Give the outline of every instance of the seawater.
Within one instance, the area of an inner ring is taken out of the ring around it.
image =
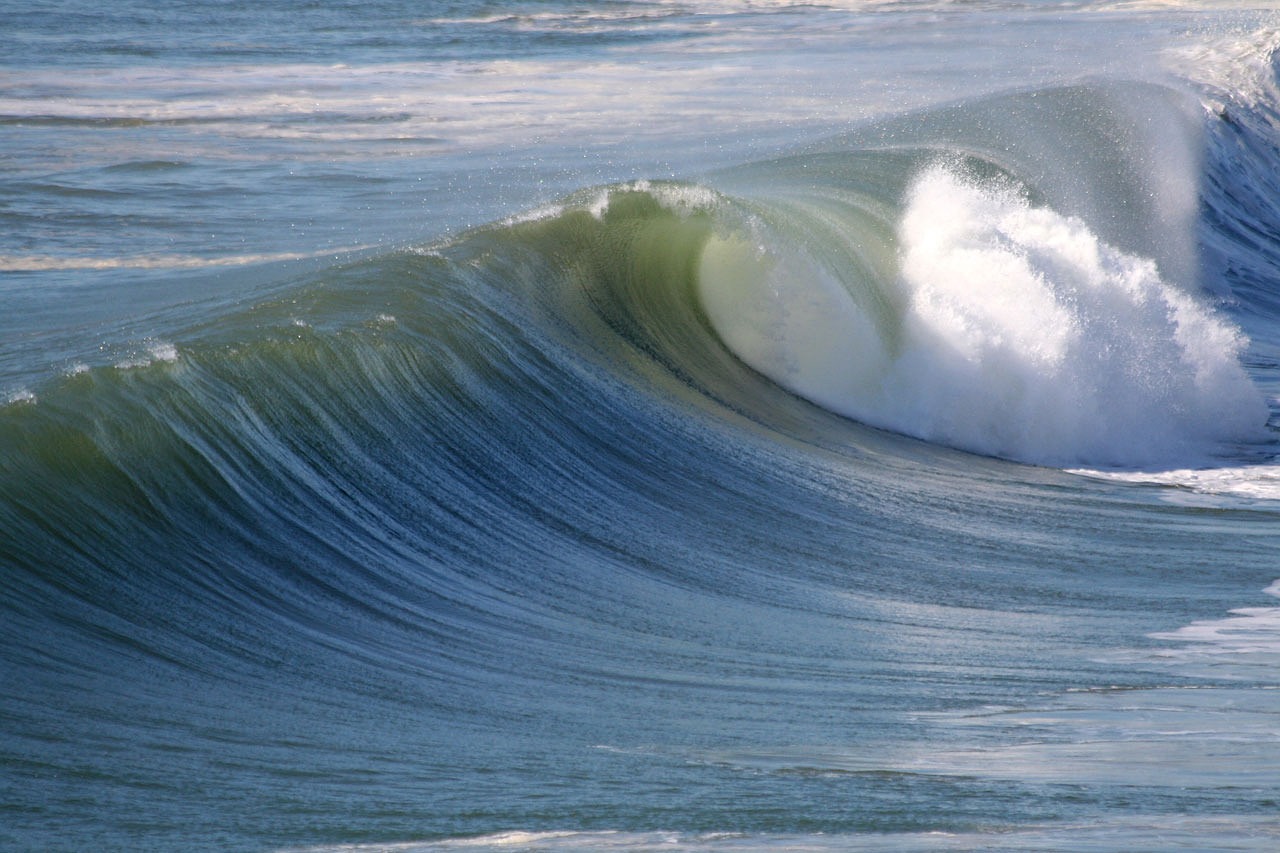
[[[105,7],[66,0],[0,8],[0,768],[0,848],[19,850],[1272,850],[1279,842],[1278,643],[1280,247],[1280,18],[1250,4],[606,2],[120,3]]]

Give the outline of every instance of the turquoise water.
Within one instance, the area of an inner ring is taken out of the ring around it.
[[[1272,850],[1280,841],[1278,484],[1277,19],[1265,9],[1127,4],[707,3],[116,4],[109,11],[69,2],[5,8],[0,116],[0,848],[19,850]]]

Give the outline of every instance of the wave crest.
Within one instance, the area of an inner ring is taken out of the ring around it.
[[[724,251],[713,243],[704,258],[701,294],[713,326],[728,346],[753,367],[801,396],[866,423],[979,453],[1041,464],[1137,467],[1205,457],[1225,443],[1262,440],[1268,410],[1238,361],[1247,341],[1239,330],[1162,277],[1154,261],[1110,246],[1081,220],[1032,203],[1010,179],[972,179],[949,165],[923,169],[908,190],[898,229],[898,267],[889,297],[878,302],[900,312],[891,322],[870,315],[858,299],[842,293],[823,263],[796,264],[774,248],[759,248],[751,272],[740,272],[716,256]]]

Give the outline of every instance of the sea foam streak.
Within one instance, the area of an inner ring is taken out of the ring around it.
[[[797,393],[835,411],[873,425],[984,454],[1049,465],[1143,466],[1202,458],[1224,442],[1261,440],[1267,407],[1238,362],[1247,340],[1237,329],[1161,276],[1154,262],[1107,245],[1082,221],[1033,204],[1012,183],[973,180],[948,167],[927,168],[911,186],[899,225],[899,271],[887,300],[898,314],[889,323],[870,315],[815,261],[784,256],[767,246],[726,266],[713,242],[703,263],[701,285],[705,308],[718,333],[747,363]]]
[[[1173,631],[1152,634],[1152,638],[1185,643],[1184,647],[1169,655],[1186,657],[1207,656],[1231,656],[1239,658],[1266,655],[1266,660],[1261,662],[1272,666],[1280,653],[1280,607],[1246,607],[1231,610],[1232,615],[1221,619],[1199,621]],[[1269,585],[1263,592],[1271,597],[1280,598],[1280,580]]]
[[[1048,823],[991,832],[957,832],[927,831],[859,834],[751,835],[730,832],[712,833],[589,831],[502,832],[484,836],[448,838],[435,841],[331,846],[294,850],[286,853],[443,853],[447,851],[626,851],[630,853],[665,853],[672,850],[687,853],[754,853],[761,850],[782,853],[836,853],[855,849],[867,853],[900,853],[926,850],[947,851],[995,850],[1004,851],[1054,850],[1105,851],[1142,844],[1157,834],[1168,850],[1199,850],[1205,835],[1230,845],[1230,850],[1269,851],[1279,835],[1273,821],[1250,816],[1225,815],[1206,818],[1139,814],[1124,818],[1094,821],[1088,825],[1068,822]]]
[[[1280,499],[1280,465],[1269,463],[1265,464],[1178,469],[1166,471],[1102,471],[1086,469],[1074,469],[1072,473],[1099,479],[1136,484],[1170,487],[1161,496],[1170,503],[1244,506],[1259,504],[1266,506]]]

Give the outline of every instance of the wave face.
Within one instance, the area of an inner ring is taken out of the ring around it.
[[[0,846],[9,849],[530,850],[1063,849],[1274,847],[1278,473],[1274,424],[1280,381],[1280,214],[1273,199],[1280,149],[1275,33],[1249,15],[1179,48],[1180,76],[1045,73],[1052,83],[977,94],[936,74],[919,100],[816,136],[807,125],[783,149],[658,179],[565,171],[581,152],[567,145],[520,180],[555,188],[473,227],[469,215],[509,206],[491,186],[457,202],[433,243],[379,248],[352,224],[352,254],[330,258],[308,245],[280,256],[269,221],[242,247],[150,253],[158,233],[101,232],[91,262],[26,245],[11,265],[14,345],[1,353],[0,475]],[[394,2],[376,8],[399,62],[412,26],[445,27],[451,57],[498,53],[513,30],[548,64],[668,43],[738,57],[755,93],[749,61],[781,34],[815,79],[850,60],[847,38],[926,65],[918,27],[933,22],[962,55],[994,23],[1087,43],[1101,32],[1164,33],[1164,13],[903,5],[795,11],[729,3],[614,5],[587,20],[558,4],[524,4],[513,17],[461,3],[410,26]],[[194,160],[112,170],[126,214],[173,181],[234,174]],[[440,120],[483,138],[500,101]],[[306,129],[285,116],[288,134],[236,154],[270,160]],[[326,175],[321,195],[350,180],[371,206],[388,180]],[[30,189],[34,219],[65,176]],[[312,116],[327,146],[350,121]],[[590,90],[601,78],[547,77],[547,86]],[[324,44],[343,29],[312,21],[305,31]],[[520,93],[468,77],[458,91]],[[238,209],[209,190],[221,222]],[[64,135],[62,122],[11,126]],[[678,80],[673,52],[654,71]],[[474,165],[472,152],[428,167]],[[82,132],[135,133],[109,122]]]

